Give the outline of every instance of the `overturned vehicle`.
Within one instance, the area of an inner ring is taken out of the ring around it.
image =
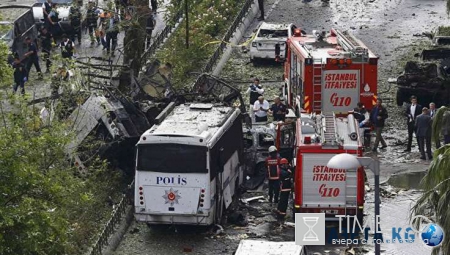
[[[398,106],[402,106],[404,102],[409,102],[411,95],[420,96],[420,101],[422,105],[426,105],[433,101],[437,106],[448,105],[450,102],[450,49],[444,48],[439,49],[423,50],[419,61],[408,61],[405,66],[403,73],[397,78],[397,88],[396,101]]]

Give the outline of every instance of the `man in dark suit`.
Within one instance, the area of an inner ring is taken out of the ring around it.
[[[416,117],[420,115],[422,112],[422,106],[418,104],[417,103],[417,99],[415,96],[411,96],[411,104],[407,105],[406,110],[404,115],[407,117],[408,137],[407,150],[406,148],[405,152],[410,152],[411,150],[413,133],[414,133],[416,129],[415,126],[415,121]],[[416,135],[416,137],[418,144],[419,144],[418,140]],[[419,151],[420,149],[420,144],[419,146]]]
[[[381,149],[383,149],[387,147],[387,145],[381,134],[383,129],[385,125],[385,121],[388,117],[388,114],[386,108],[382,106],[382,100],[378,97],[377,102],[377,103],[373,108],[370,115],[370,119],[371,123],[375,126],[376,135],[376,138],[374,146],[372,150],[373,152],[377,152],[378,146],[381,141],[382,145]]]
[[[433,119],[436,114],[437,111],[436,106],[434,102],[431,102],[429,105],[429,116]]]
[[[421,157],[420,159],[426,160],[425,155],[425,145],[428,158],[432,161],[431,146],[431,126],[432,120],[429,114],[428,110],[425,106],[422,110],[422,114],[416,117],[415,121],[416,131],[416,135],[418,139],[420,154],[421,152]]]

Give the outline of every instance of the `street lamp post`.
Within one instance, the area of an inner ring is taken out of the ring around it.
[[[328,162],[327,167],[332,168],[349,170],[352,169],[356,169],[362,166],[370,169],[374,173],[375,179],[375,220],[379,219],[380,211],[380,178],[379,180],[380,167],[379,160],[368,157],[357,157],[353,155],[344,153],[333,156]],[[375,255],[380,255],[381,253],[380,243],[379,240],[375,240]],[[379,234],[380,229],[378,229],[374,231]],[[377,233],[375,236],[378,237]]]

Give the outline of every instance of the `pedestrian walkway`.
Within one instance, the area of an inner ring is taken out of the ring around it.
[[[123,57],[123,41],[125,33],[124,31],[120,31],[118,38],[118,43],[116,49],[115,56],[111,57],[107,54],[102,45],[96,45],[98,44],[91,45],[89,35],[84,31],[82,31],[82,42],[80,46],[77,41],[75,44],[75,52],[74,59],[90,63],[94,65],[103,65],[104,70],[94,70],[95,74],[108,77],[112,76],[110,71],[108,71],[108,66],[110,62],[113,65],[122,65]],[[43,80],[38,80],[37,74],[30,72],[30,80],[25,84],[27,93],[28,96],[34,99],[49,97],[51,94],[51,77],[49,74],[45,75]],[[164,29],[165,25],[164,17],[165,13],[164,5],[160,5],[157,11],[156,20],[156,26],[153,35],[152,40]],[[72,80],[70,84],[75,84],[81,82],[85,82],[93,77],[80,77],[76,76],[82,69],[76,66],[68,69],[78,78],[82,78],[84,80]],[[54,48],[53,55],[60,55],[60,48]],[[102,7],[106,6],[105,1],[103,0],[99,0],[99,6]],[[45,64],[40,53],[40,61],[41,65],[45,65]],[[103,82],[108,80],[103,80]]]

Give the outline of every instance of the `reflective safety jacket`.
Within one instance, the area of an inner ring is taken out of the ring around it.
[[[266,159],[266,163],[268,171],[268,179],[271,180],[279,180],[280,176],[280,166],[279,168],[281,158],[279,156],[276,158],[269,157]]]
[[[291,179],[292,177],[292,173],[290,169],[288,168],[281,168],[280,178],[281,180],[280,187],[280,191],[283,192],[287,192],[292,190],[292,183]]]

